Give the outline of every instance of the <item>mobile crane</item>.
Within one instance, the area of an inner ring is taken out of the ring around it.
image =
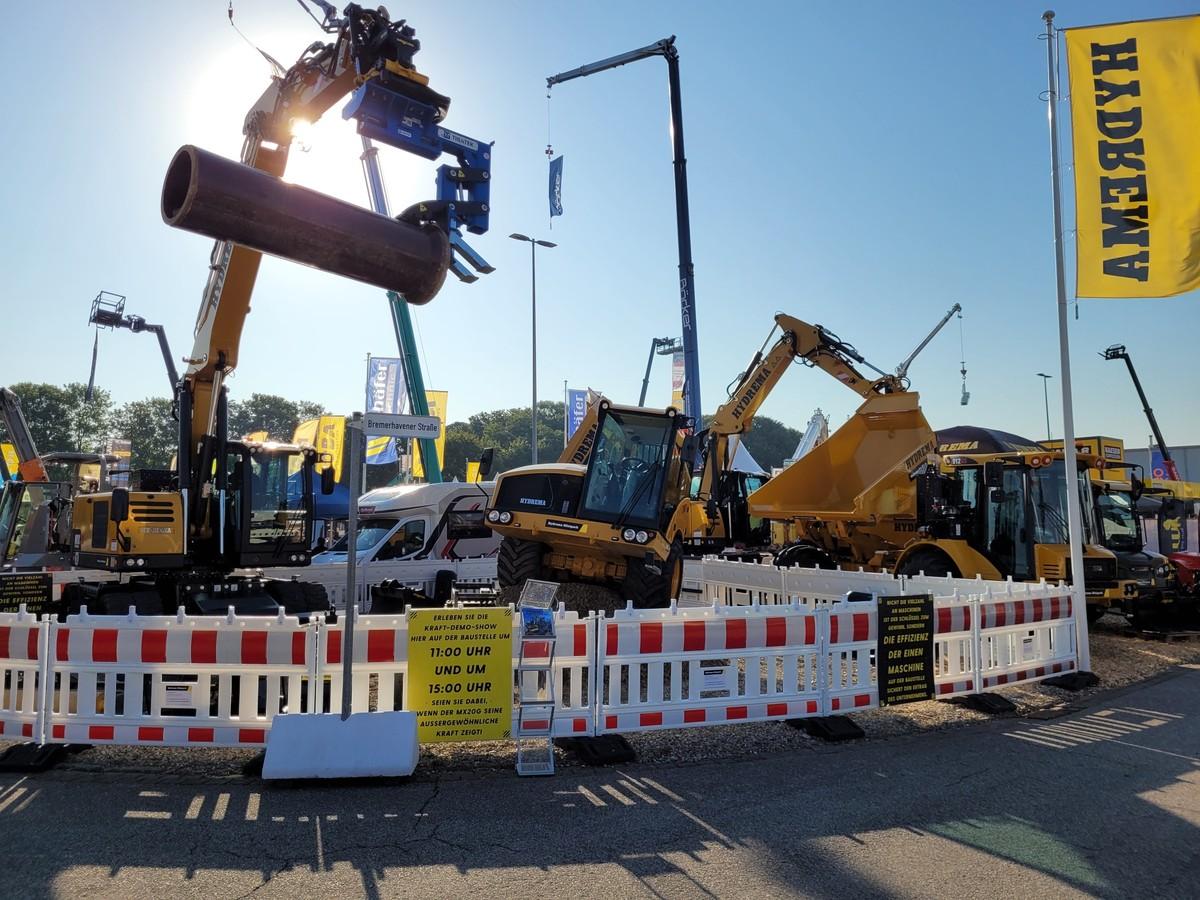
[[[865,362],[860,353],[826,329],[782,314],[775,316],[775,327],[705,429],[694,435],[685,434],[694,424],[677,410],[619,406],[600,397],[563,457],[567,462],[517,468],[499,476],[486,519],[503,538],[497,565],[502,588],[549,572],[566,579],[616,584],[637,607],[663,606],[679,593],[684,553],[704,553],[747,538],[745,481],[729,469],[731,441],[750,430],[757,411],[793,361],[823,369],[865,398],[855,418],[863,447],[861,465],[843,475],[875,481],[902,460],[913,457],[922,462],[932,446],[932,432],[920,411],[918,394],[908,391],[904,378],[886,372],[869,379],[854,366]],[[692,461],[698,448],[701,458],[694,491]],[[782,334],[767,350],[777,328]]]
[[[1164,439],[1156,418],[1140,382],[1130,356],[1124,345],[1111,345],[1101,354],[1106,361],[1110,361],[1119,359],[1124,361],[1143,407],[1144,412],[1163,458],[1163,463],[1166,470],[1167,478],[1172,481],[1180,481],[1179,472]]]
[[[232,574],[235,569],[308,565],[313,524],[312,484],[317,454],[310,448],[228,439],[226,380],[236,366],[240,339],[263,250],[358,278],[339,264],[351,257],[371,263],[385,286],[402,292],[410,302],[428,302],[440,286],[440,278],[405,270],[401,256],[377,258],[352,245],[357,226],[379,245],[379,234],[401,234],[385,218],[281,182],[295,126],[313,122],[346,94],[354,94],[342,115],[356,119],[358,133],[429,159],[451,152],[459,164],[439,168],[437,199],[412,206],[398,218],[448,246],[443,265],[463,280],[474,280],[457,255],[481,272],[491,269],[461,238],[462,228],[480,235],[488,230],[490,145],[440,127],[450,100],[432,90],[411,61],[420,44],[404,20],[392,22],[384,11],[349,4],[340,18],[329,3],[318,3],[325,13],[324,30],[334,36],[330,43],[314,42],[284,75],[276,77],[246,118],[241,166],[190,146],[177,153],[164,182],[163,215],[166,222],[216,238],[186,371],[174,389],[180,444],[173,472],[142,471],[137,490],[119,489],[78,498],[71,535],[73,564],[129,574],[122,582],[77,582],[62,591],[67,612],[86,605],[91,611],[156,613],[181,607],[197,612],[314,612],[329,608],[322,586]],[[291,462],[299,463],[303,489],[289,498],[287,483]],[[332,244],[317,238],[337,230],[349,242]],[[332,491],[332,470],[322,471],[322,490]]]

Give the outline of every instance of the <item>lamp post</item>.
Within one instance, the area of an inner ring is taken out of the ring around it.
[[[1048,398],[1048,381],[1052,376],[1045,373],[1037,373],[1043,380],[1044,395],[1046,420],[1047,440],[1051,440],[1050,420]]]
[[[537,393],[536,340],[536,249],[538,245],[549,249],[558,246],[552,242],[536,239],[517,233],[512,233],[509,238],[520,241],[529,242],[531,250],[531,319],[532,329],[531,333],[532,385],[531,426],[531,457],[533,465],[538,462],[537,429]]]

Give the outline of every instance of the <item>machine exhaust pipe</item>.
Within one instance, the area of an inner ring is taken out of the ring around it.
[[[161,199],[161,214],[168,225],[237,244],[401,294],[409,303],[426,304],[439,292],[452,259],[448,237],[434,225],[422,226],[398,221],[281,179],[187,144],[175,154],[164,180]]]

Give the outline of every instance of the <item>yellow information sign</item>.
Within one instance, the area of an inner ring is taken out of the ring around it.
[[[408,659],[408,708],[418,716],[418,738],[421,743],[476,740],[499,740],[511,737],[513,686],[512,663],[512,613],[506,608],[477,608],[469,609],[421,609],[408,611],[409,642]]]

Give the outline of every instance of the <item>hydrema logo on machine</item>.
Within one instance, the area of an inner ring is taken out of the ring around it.
[[[526,498],[522,497],[518,501],[520,505],[529,505],[541,507],[545,507],[549,505],[547,500],[536,498]]]

